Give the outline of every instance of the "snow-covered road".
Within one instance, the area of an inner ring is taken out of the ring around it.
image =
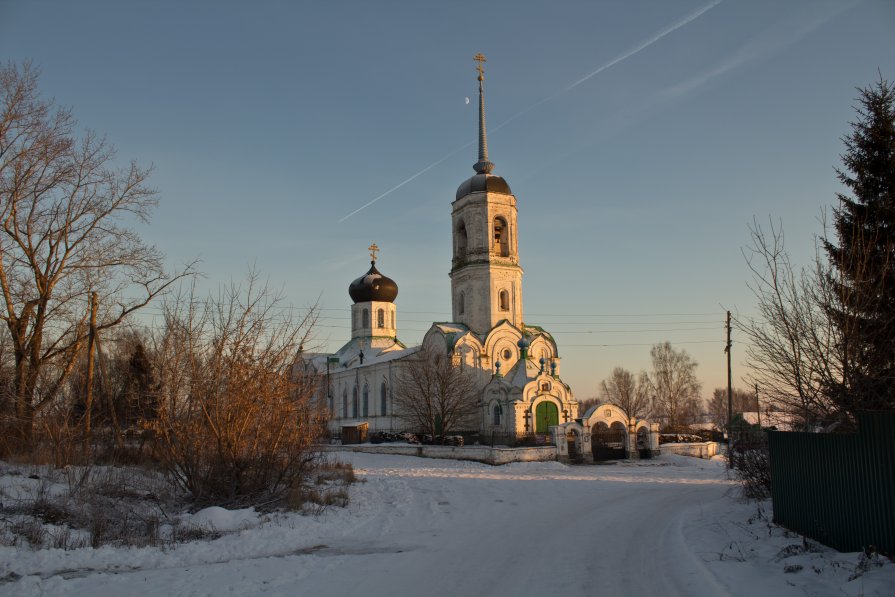
[[[387,516],[374,516],[362,535],[374,539],[364,548],[378,553],[332,563],[333,570],[350,565],[352,575],[314,575],[320,594],[348,594],[359,577],[367,587],[380,588],[372,594],[418,595],[435,586],[445,595],[471,595],[608,594],[657,589],[664,595],[716,595],[725,593],[697,557],[687,549],[681,532],[682,521],[693,515],[688,510],[721,498],[730,486],[721,478],[716,464],[688,468],[683,476],[671,466],[624,467],[620,466],[566,467],[555,463],[511,465],[483,470],[474,464],[465,475],[461,463],[444,464],[426,460],[412,468],[366,469],[363,457],[356,457],[358,467],[366,471],[371,502],[388,504]],[[331,546],[336,550],[351,546],[350,537],[345,545]]]
[[[650,594],[669,596],[824,594],[844,579],[805,575],[808,585],[790,582],[780,563],[757,547],[763,527],[736,538],[720,520],[756,508],[731,499],[732,486],[721,463],[666,455],[657,460],[606,466],[567,466],[557,463],[517,463],[496,468],[476,463],[394,456],[342,453],[339,458],[352,462],[362,482],[352,487],[352,503],[345,509],[333,508],[320,517],[285,515],[215,541],[188,544],[166,552],[155,548],[22,552],[0,567],[0,574],[17,580],[0,585],[0,594],[141,595],[279,595],[392,597],[439,596],[615,595]],[[895,578],[891,563],[878,581]],[[739,552],[731,563],[724,553],[733,547]],[[873,592],[874,583],[865,587],[863,582],[853,590]]]

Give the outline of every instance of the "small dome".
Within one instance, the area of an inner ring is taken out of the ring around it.
[[[517,345],[520,350],[524,350],[528,348],[529,347],[531,343],[527,336],[523,336],[518,340]]]
[[[505,194],[509,195],[513,193],[505,179],[499,176],[487,174],[476,174],[462,183],[457,189],[456,200],[472,193],[483,192]]]
[[[398,286],[393,280],[381,274],[375,267],[375,262],[373,262],[370,269],[365,275],[358,278],[349,285],[349,294],[354,303],[375,301],[382,302],[393,302],[397,296],[398,292]]]

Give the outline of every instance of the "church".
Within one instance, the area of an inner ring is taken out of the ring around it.
[[[334,354],[302,354],[303,361],[326,379],[325,400],[330,413],[329,428],[335,434],[346,428],[366,427],[370,432],[407,430],[395,403],[396,382],[406,359],[422,349],[444,351],[456,366],[467,368],[474,374],[479,390],[478,432],[548,433],[550,427],[573,421],[578,415],[578,405],[569,386],[560,378],[560,358],[555,338],[541,327],[525,323],[523,312],[523,270],[520,264],[516,198],[505,179],[492,173],[495,167],[489,160],[485,116],[483,55],[476,55],[479,88],[478,160],[473,166],[475,173],[459,185],[451,209],[453,258],[450,271],[452,322],[434,322],[425,334],[420,347],[407,347],[398,340],[397,283],[377,269],[377,245],[370,246],[371,266],[367,272],[350,283],[351,313],[351,339]]]

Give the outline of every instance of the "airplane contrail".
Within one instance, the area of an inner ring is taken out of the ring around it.
[[[402,187],[434,167],[456,154],[460,151],[477,143],[477,139],[469,142],[462,146],[457,148],[396,185],[368,202],[340,219],[337,223],[341,223],[364,209],[372,205],[381,199]]]
[[[490,130],[494,132],[536,108],[570,91],[581,84],[617,64],[633,56],[659,41],[668,35],[694,21],[708,11],[720,4],[724,0],[715,0],[670,25],[630,50],[620,55],[581,77],[558,92],[540,100],[525,108]]]
[[[490,132],[495,132],[534,109],[572,90],[586,81],[649,47],[668,35],[694,21],[705,13],[723,2],[723,0],[714,0],[709,3],[663,29],[635,47],[581,77],[558,92],[534,103],[492,128]],[[387,196],[464,149],[476,143],[475,139],[459,147],[419,171],[340,219],[337,223],[341,223]]]

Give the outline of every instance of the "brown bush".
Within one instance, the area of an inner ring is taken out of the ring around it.
[[[197,504],[237,505],[282,503],[291,488],[304,483],[319,457],[314,447],[324,431],[325,420],[313,399],[318,380],[311,375],[293,372],[297,347],[312,325],[313,309],[297,323],[282,315],[281,302],[264,288],[258,289],[256,277],[250,276],[246,292],[232,286],[217,299],[197,301],[194,295],[166,305],[166,327],[155,348],[156,368],[160,383],[158,420],[153,425],[156,453],[174,483],[191,494]]]

